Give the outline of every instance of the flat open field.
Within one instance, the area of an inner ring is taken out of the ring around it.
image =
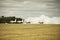
[[[0,24],[0,40],[60,40],[60,24],[49,24],[51,25],[47,24]]]

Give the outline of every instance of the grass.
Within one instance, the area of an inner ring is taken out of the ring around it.
[[[0,40],[60,40],[60,24],[0,24]]]

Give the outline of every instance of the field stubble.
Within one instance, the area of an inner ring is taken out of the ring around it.
[[[58,24],[0,24],[0,40],[60,40],[60,25]]]

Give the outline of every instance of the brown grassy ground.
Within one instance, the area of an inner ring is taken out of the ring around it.
[[[0,24],[0,40],[60,40],[60,24],[49,24],[51,25],[47,24]]]

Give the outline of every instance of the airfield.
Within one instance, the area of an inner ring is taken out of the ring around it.
[[[0,40],[60,40],[60,24],[0,24]]]

